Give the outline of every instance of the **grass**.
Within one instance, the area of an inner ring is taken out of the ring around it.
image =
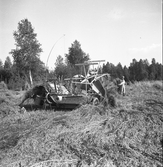
[[[158,81],[154,82],[139,82],[126,87],[126,96],[115,94],[117,103],[117,107],[109,107],[105,108],[101,106],[84,105],[77,109],[72,111],[62,111],[42,110],[20,112],[20,109],[17,105],[23,92],[17,92],[6,90],[1,90],[0,109],[0,165],[4,167],[21,167],[66,166],[88,166],[92,167],[96,166],[103,167],[139,167],[161,167],[162,165],[163,150],[162,146],[163,138],[163,90],[162,83]]]

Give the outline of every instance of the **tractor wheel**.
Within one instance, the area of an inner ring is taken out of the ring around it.
[[[93,105],[96,106],[100,103],[98,98],[96,96],[93,100]]]

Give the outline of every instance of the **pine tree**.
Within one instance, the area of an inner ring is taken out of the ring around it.
[[[72,75],[80,73],[81,71],[80,67],[74,65],[80,63],[84,63],[84,62],[89,60],[89,55],[84,52],[81,48],[81,45],[80,44],[76,39],[69,49],[69,53],[67,54],[66,55],[66,61],[68,66],[70,66],[70,71],[72,72],[70,72]]]
[[[7,57],[4,64],[4,69],[11,69],[12,65],[12,63],[10,57],[7,56]]]

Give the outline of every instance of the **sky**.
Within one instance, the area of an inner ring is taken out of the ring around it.
[[[28,19],[31,23],[35,33],[37,33],[37,39],[41,45],[43,51],[40,55],[40,58],[48,68],[53,69],[56,58],[60,54],[63,58],[67,54],[69,49],[74,41],[77,40],[81,45],[82,50],[87,54],[89,54],[91,60],[104,60],[117,66],[119,62],[123,65],[129,66],[134,58],[138,61],[141,59],[147,59],[151,63],[152,58],[155,58],[157,62],[162,63],[162,0],[0,0],[0,58],[3,63],[8,55],[12,61],[12,55],[8,53],[12,50],[16,48],[13,32],[17,30],[19,22],[24,19]]]

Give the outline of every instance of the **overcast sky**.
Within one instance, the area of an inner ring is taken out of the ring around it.
[[[146,59],[151,63],[151,59],[155,58],[157,62],[162,63],[162,0],[0,0],[0,59],[4,62],[7,56],[11,56],[9,53],[11,49],[15,49],[15,42],[13,36],[13,31],[17,30],[18,22],[26,18],[31,22],[37,36],[38,41],[42,46],[43,51],[40,56],[41,60],[46,64],[48,56],[53,45],[55,45],[50,55],[48,63],[49,68],[53,67],[57,56],[60,55],[64,57],[64,54],[68,53],[68,49],[75,40],[79,41],[84,52],[90,55],[91,60],[96,60],[103,59],[115,65],[117,65],[120,61],[123,66],[131,64],[133,57],[137,60]]]

